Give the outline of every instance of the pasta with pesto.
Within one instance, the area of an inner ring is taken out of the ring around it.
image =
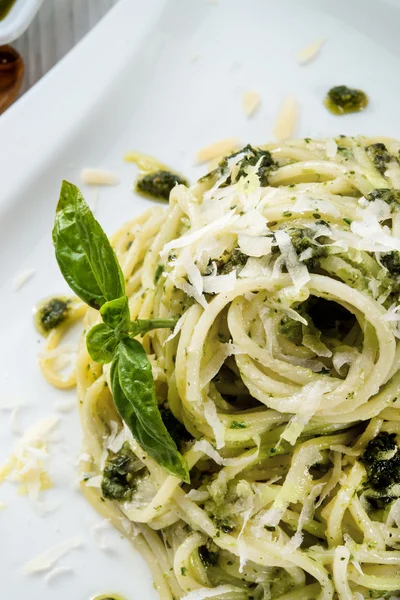
[[[176,185],[171,192],[167,209],[155,204],[118,230],[111,241],[124,275],[131,319],[175,318],[175,329],[154,329],[140,338],[150,361],[161,418],[189,466],[190,484],[167,472],[141,447],[117,413],[111,392],[110,365],[94,362],[86,348],[85,335],[99,320],[98,312],[89,307],[84,314],[84,333],[79,347],[76,377],[83,434],[82,489],[92,505],[134,543],[149,565],[161,600],[213,598],[219,600],[355,600],[400,597],[400,309],[400,143],[388,138],[338,137],[334,139],[292,141],[255,148],[248,146],[222,159],[217,167],[192,186]],[[57,376],[52,370],[50,380],[57,385]],[[50,368],[48,359],[44,364],[46,378]]]

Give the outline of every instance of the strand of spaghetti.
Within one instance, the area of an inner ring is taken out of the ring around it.
[[[342,542],[343,534],[341,526],[344,514],[351,501],[353,495],[365,475],[365,471],[362,465],[358,463],[355,463],[348,474],[344,483],[335,497],[331,502],[332,504],[329,508],[329,512],[325,506],[325,513],[327,513],[327,539],[331,547],[332,546],[339,546]]]

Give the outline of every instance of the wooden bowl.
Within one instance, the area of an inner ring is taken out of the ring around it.
[[[0,46],[0,114],[6,110],[16,99],[20,90],[23,81],[24,71],[24,64],[22,59],[18,52],[15,49],[8,45]]]

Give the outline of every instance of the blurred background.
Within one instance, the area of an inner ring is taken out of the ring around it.
[[[4,111],[16,98],[24,93],[31,87],[65,55],[106,13],[119,0],[44,0],[29,26],[18,38],[5,45],[0,45],[0,113]],[[0,12],[4,8],[3,19],[0,20],[0,31],[12,28],[19,15],[19,11],[23,10],[30,3],[26,0],[0,0]],[[20,22],[20,28],[24,28],[23,19],[21,15]],[[8,1],[12,5],[7,13]],[[32,8],[32,13],[36,13],[36,9]]]

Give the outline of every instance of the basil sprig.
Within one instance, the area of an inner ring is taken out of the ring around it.
[[[55,246],[58,264],[65,279],[73,291],[85,302],[92,307],[98,309],[106,302],[123,296],[125,292],[125,285],[121,269],[106,235],[88,207],[79,189],[71,183],[64,181],[62,185],[60,196],[56,211],[56,218],[53,233],[53,242]]]
[[[189,474],[187,464],[163,423],[158,407],[151,365],[143,346],[134,337],[158,328],[172,328],[176,323],[176,319],[148,319],[131,321],[123,274],[115,254],[105,233],[93,215],[78,188],[65,180],[62,185],[53,232],[53,240],[57,262],[65,279],[75,294],[91,307],[100,311],[103,322],[94,326],[87,334],[86,342],[89,353],[93,360],[102,364],[111,362],[111,385],[115,405],[119,414],[143,449],[166,470],[184,481],[189,483]]]

